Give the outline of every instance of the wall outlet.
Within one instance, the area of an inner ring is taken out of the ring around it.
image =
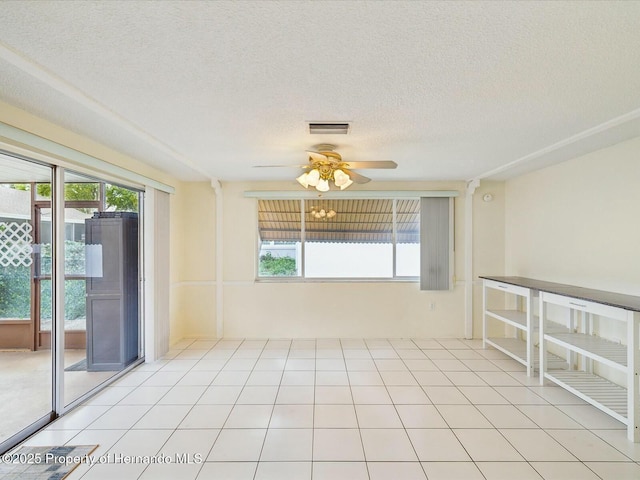
[[[436,306],[435,302],[430,302],[429,306],[429,310],[431,311],[435,310]]]

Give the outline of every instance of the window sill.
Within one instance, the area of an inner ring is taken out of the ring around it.
[[[324,278],[313,278],[291,277],[259,277],[255,279],[255,283],[419,283],[419,277],[407,277],[385,278],[336,278],[332,277]]]

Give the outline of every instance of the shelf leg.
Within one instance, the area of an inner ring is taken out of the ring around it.
[[[482,335],[483,341],[483,349],[487,348],[486,342],[487,334],[487,318],[486,314],[487,304],[487,290],[486,281],[484,281],[483,284],[482,305],[483,311]]]
[[[570,370],[578,370],[577,357],[575,353],[570,349],[566,349],[566,357],[569,369]],[[583,331],[577,327],[578,323],[577,318],[577,311],[572,308],[569,311],[569,328],[572,332],[576,331],[581,332]]]
[[[547,362],[546,347],[544,337],[545,333],[544,328],[546,313],[546,309],[544,299],[544,295],[542,292],[539,297],[539,360],[540,364],[539,367],[539,379],[540,385],[544,385],[545,379],[545,375],[547,368]]]
[[[589,335],[593,335],[594,331],[593,321],[593,317],[591,313],[587,312],[582,312],[583,321],[585,326],[585,330]],[[594,370],[594,361],[590,358],[585,358],[585,364],[584,368],[586,372],[593,374]]]
[[[639,378],[640,372],[639,338],[640,334],[640,312],[628,311],[627,332],[628,345],[627,346],[627,363],[628,367],[627,394],[628,424],[627,428],[628,432],[628,439],[636,443],[640,443],[640,382]]]
[[[526,321],[527,325],[526,334],[526,344],[527,374],[528,378],[534,375],[534,356],[533,333],[534,330],[533,325],[533,300],[531,292],[530,290],[526,298]]]

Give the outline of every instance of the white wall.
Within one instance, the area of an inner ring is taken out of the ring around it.
[[[473,318],[473,338],[482,338],[482,280],[477,278],[481,275],[501,276],[505,274],[505,182],[482,181],[474,195],[473,204],[474,211],[473,216],[473,270],[475,278],[473,292],[474,301]],[[483,200],[484,194],[491,194],[492,200],[487,202]]]
[[[216,268],[215,249],[215,194],[209,182],[187,182],[177,184],[175,194],[171,199],[172,222],[171,229],[171,339],[172,343],[186,337],[216,337],[216,283],[215,272]]]
[[[505,267],[507,275],[519,275],[543,280],[635,295],[640,294],[640,157],[640,137],[507,181],[505,191],[507,197],[505,220]],[[610,340],[626,342],[626,324],[595,318],[594,333]],[[626,379],[617,371],[600,364],[597,373],[623,386]],[[566,308],[551,308],[548,314],[557,321],[562,321],[569,314]]]
[[[281,283],[256,282],[257,250],[257,200],[243,197],[246,190],[300,190],[295,182],[229,182],[223,184],[223,241],[224,337],[270,337],[461,337],[464,333],[464,283],[464,184],[460,182],[372,182],[367,189],[408,190],[458,190],[462,195],[455,200],[455,264],[456,286],[452,292],[421,292],[417,283],[369,282],[305,282]],[[215,194],[209,183],[179,183],[172,199],[172,219],[171,238],[172,258],[171,278],[172,342],[184,337],[215,336],[216,284],[215,267]],[[504,184],[500,182],[484,182],[474,196],[474,274],[504,274]],[[474,282],[477,303],[474,313],[474,331],[477,337],[481,331],[480,282]],[[493,193],[494,201],[487,203],[482,201],[482,194]]]
[[[257,204],[255,199],[243,197],[246,190],[296,190],[301,188],[294,182],[272,183],[223,183],[224,204],[224,337],[459,337],[463,335],[464,317],[464,287],[459,283],[452,292],[420,292],[418,283],[368,282],[310,282],[278,283],[256,282],[257,230]],[[464,199],[462,195],[455,200],[455,270],[457,279],[463,282],[464,236]],[[369,189],[392,190],[417,190],[421,189],[458,190],[463,193],[464,186],[461,182],[407,183],[372,182]],[[436,306],[430,311],[431,302]]]
[[[507,275],[516,275],[636,295],[640,294],[640,137],[507,181],[505,188],[506,201],[505,218],[505,267]]]

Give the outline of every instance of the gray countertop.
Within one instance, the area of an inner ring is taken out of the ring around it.
[[[636,311],[640,312],[640,296],[636,296],[605,291],[581,287],[538,280],[524,277],[512,276],[480,276],[479,278],[510,284],[541,291],[576,298],[621,308],[627,310]]]

